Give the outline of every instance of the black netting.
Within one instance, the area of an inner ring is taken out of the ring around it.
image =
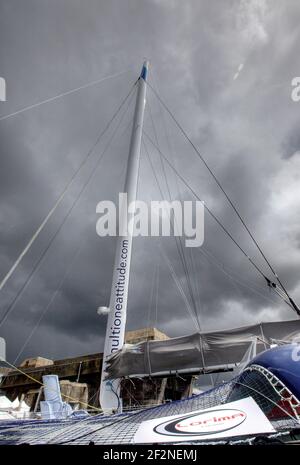
[[[283,385],[276,385],[272,379],[268,379],[264,374],[254,369],[247,369],[241,375],[228,383],[223,384],[209,391],[185,400],[173,402],[156,407],[146,409],[133,413],[129,413],[106,417],[99,415],[82,420],[50,421],[21,421],[1,422],[0,429],[0,444],[18,444],[22,443],[39,444],[51,443],[68,444],[87,444],[92,441],[96,444],[124,444],[132,443],[135,434],[141,422],[155,418],[187,413],[196,410],[205,409],[251,396],[271,421],[277,432],[285,431],[299,426],[299,422],[290,406],[290,402],[283,398],[279,391],[284,394]]]

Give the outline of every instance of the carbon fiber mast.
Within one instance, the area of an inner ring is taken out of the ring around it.
[[[132,243],[133,221],[129,220],[134,217],[134,209],[132,209],[133,213],[127,213],[128,205],[134,205],[136,198],[141,145],[142,132],[146,99],[146,81],[149,63],[145,60],[138,82],[138,87],[128,161],[124,190],[123,203],[119,208],[119,221],[122,231],[119,232],[116,248],[111,292],[106,332],[100,390],[100,403],[103,410],[106,414],[122,411],[122,401],[120,397],[120,380],[105,380],[106,374],[106,361],[109,356],[118,350],[122,348],[124,342],[126,319],[131,256],[132,248]]]

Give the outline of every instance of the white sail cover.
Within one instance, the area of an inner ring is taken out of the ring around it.
[[[257,342],[256,347],[257,353],[269,348],[271,344],[278,344],[300,341],[300,320],[290,320],[292,321],[270,322],[215,332],[197,333],[188,336],[173,338],[162,341],[149,341],[131,345],[124,345],[124,347],[109,358],[107,371],[109,379],[113,379],[128,376],[141,376],[169,374],[180,372],[200,372],[208,373],[232,368],[240,363],[253,341]]]

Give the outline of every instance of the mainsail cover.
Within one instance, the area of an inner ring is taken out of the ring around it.
[[[232,369],[240,363],[251,344],[255,341],[257,353],[267,349],[273,344],[287,343],[300,341],[300,320],[261,323],[249,326],[214,332],[198,332],[191,335],[160,341],[149,341],[131,345],[124,345],[122,349],[116,352],[109,358],[107,371],[109,380],[129,376],[148,376],[173,374],[180,372],[208,373]]]

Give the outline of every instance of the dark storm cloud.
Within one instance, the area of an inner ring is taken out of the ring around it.
[[[113,0],[109,1],[48,0],[0,0],[0,73],[7,81],[7,103],[1,103],[0,112],[4,115],[99,78],[132,67],[127,74],[0,122],[1,155],[0,184],[1,199],[0,214],[0,272],[4,275],[49,210],[136,77],[144,57],[149,57],[153,65],[149,78],[200,149],[245,218],[295,298],[300,302],[299,261],[299,230],[300,224],[299,195],[299,106],[291,100],[291,79],[299,74],[299,6],[297,1],[283,2],[234,0],[226,2],[212,1]],[[129,139],[129,130],[116,139],[97,170],[91,182],[0,331],[7,340],[9,358],[15,357],[58,287],[59,292],[20,358],[37,354],[54,358],[102,350],[106,319],[95,314],[98,305],[108,305],[114,250],[114,239],[96,237],[96,205],[100,199],[115,199],[118,191],[122,189]],[[291,318],[295,315],[264,287],[264,283],[237,249],[206,214],[204,249],[186,251],[191,283],[203,329],[214,329],[280,318]],[[190,301],[186,278],[173,238],[152,239],[140,238],[135,241],[130,284],[128,328],[136,328],[154,324],[173,336],[193,332],[195,328],[160,250],[167,254]],[[155,121],[160,146],[188,181],[215,212],[264,271],[268,270],[205,168],[159,106],[150,89],[147,97]],[[83,171],[60,208],[2,293],[1,314],[21,286],[65,215],[105,145],[104,141]],[[161,198],[144,151],[140,169],[139,198],[148,200]],[[166,167],[172,197],[186,199],[193,198],[184,185],[177,184],[171,170]],[[166,198],[167,191],[157,152],[147,144]],[[155,138],[148,110],[145,129]],[[126,129],[130,113],[124,119],[120,134]],[[159,272],[159,293],[154,286]]]

